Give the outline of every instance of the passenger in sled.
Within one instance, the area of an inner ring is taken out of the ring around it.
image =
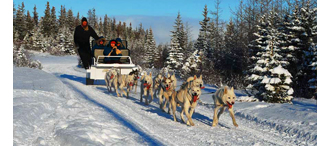
[[[122,44],[122,40],[120,38],[116,38],[117,48],[121,50],[124,49],[126,49],[124,45]]]
[[[104,60],[105,63],[120,63],[120,59],[121,57],[118,57],[120,56],[122,56],[122,52],[120,50],[120,46],[118,49],[116,40],[110,40],[107,46],[104,50],[104,51],[103,55],[108,56],[118,56],[116,57],[105,57]]]

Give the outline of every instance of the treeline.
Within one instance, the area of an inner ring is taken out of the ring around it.
[[[154,40],[154,38],[152,30],[143,28],[142,23],[138,24],[138,27],[133,28],[131,23],[127,24],[121,21],[117,22],[116,18],[110,18],[106,15],[102,18],[97,17],[95,8],[90,9],[86,15],[81,16],[79,12],[74,17],[74,12],[70,9],[67,10],[65,6],[61,6],[59,12],[56,12],[56,8],[47,2],[43,17],[39,18],[36,5],[32,12],[25,10],[24,1],[16,8],[14,4],[13,13],[13,25],[14,43],[18,44],[16,49],[18,49],[21,44],[23,44],[24,48],[28,50],[36,50],[44,52],[48,52],[54,55],[69,55],[76,54],[76,49],[74,48],[73,39],[74,30],[76,26],[80,25],[82,17],[87,17],[89,25],[93,27],[99,36],[103,36],[108,40],[120,37],[121,38],[128,41],[128,47],[131,51],[131,56],[139,56],[137,57],[131,57],[136,64],[141,64],[145,61],[138,59],[134,59],[147,54],[144,50],[149,39]],[[147,45],[152,47],[156,46],[154,41],[154,45]],[[151,38],[146,37],[150,33]]]

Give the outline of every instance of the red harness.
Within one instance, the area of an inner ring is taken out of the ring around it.
[[[115,76],[112,74],[110,78],[111,79]]]
[[[151,84],[144,83],[144,85],[143,83],[144,87],[146,87],[148,90],[151,86]]]

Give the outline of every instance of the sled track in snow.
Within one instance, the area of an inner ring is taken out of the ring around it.
[[[140,95],[139,88],[136,94],[132,91],[129,99],[116,97],[113,93],[108,94],[106,87],[102,85],[98,86],[85,87],[86,85],[77,83],[79,82],[66,80],[54,74],[63,81],[62,82],[81,95],[84,99],[89,101],[97,106],[102,108],[111,114],[124,125],[140,135],[144,141],[151,145],[164,145],[162,144],[173,145],[165,137],[181,137],[181,135],[176,135],[184,131],[198,131],[202,136],[197,133],[193,133],[193,135],[185,135],[188,137],[177,138],[181,141],[177,144],[186,144],[193,139],[198,140],[198,145],[222,145],[222,143],[218,143],[218,141],[208,140],[211,137],[206,135],[216,136],[214,135],[219,131],[236,134],[238,141],[234,144],[238,145],[247,143],[241,136],[252,141],[260,141],[261,145],[294,145],[303,144],[297,140],[292,140],[291,136],[297,133],[299,134],[296,138],[302,139],[314,143],[317,139],[316,135],[312,136],[308,133],[304,133],[303,131],[288,129],[266,121],[262,121],[256,118],[237,112],[235,113],[239,127],[235,128],[232,124],[232,120],[228,115],[224,114],[221,118],[217,127],[211,127],[212,119],[207,117],[206,115],[211,117],[213,113],[212,104],[199,104],[198,109],[194,112],[205,118],[203,119],[198,116],[193,115],[193,120],[196,125],[193,127],[189,127],[185,124],[180,122],[175,122],[172,120],[172,116],[159,110],[159,105],[154,102],[147,106],[139,102]],[[152,132],[147,126],[151,126],[150,122],[155,122],[156,131]],[[178,130],[171,131],[165,129],[170,129],[170,128],[171,125]],[[161,133],[166,131],[166,135],[157,135],[155,132]],[[74,71],[82,73],[82,71],[77,68],[73,68]],[[290,135],[287,139],[280,133]],[[134,112],[133,116],[129,116],[130,111]],[[179,109],[177,112],[177,119],[179,119]],[[90,92],[91,89],[98,91],[96,92]],[[250,143],[250,145],[254,145],[258,143]],[[158,101],[155,97],[153,101]],[[157,119],[157,117],[162,117],[164,118]],[[270,127],[267,129],[263,129],[266,127]],[[167,119],[171,122],[166,122]],[[144,121],[140,121],[141,118]]]

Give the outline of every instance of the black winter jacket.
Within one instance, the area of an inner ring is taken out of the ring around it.
[[[82,48],[87,48],[88,46],[90,50],[90,45],[89,41],[90,37],[92,37],[96,40],[100,39],[99,38],[95,31],[94,32],[93,28],[88,25],[88,31],[85,31],[83,27],[80,25],[76,27],[74,34],[74,39],[75,45],[79,46],[80,50]]]

